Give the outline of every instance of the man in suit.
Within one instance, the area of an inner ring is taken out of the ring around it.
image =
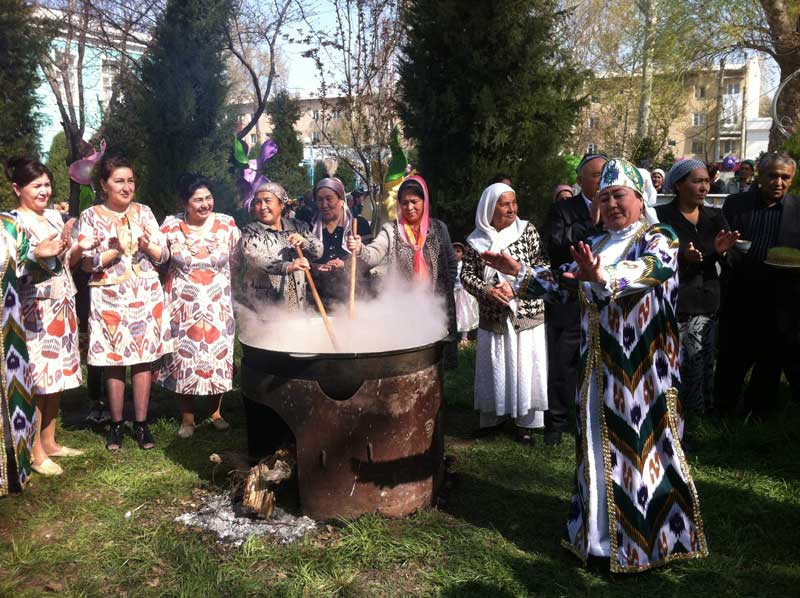
[[[575,400],[580,334],[580,308],[576,300],[565,304],[545,304],[545,319],[548,355],[548,410],[545,414],[545,444],[552,446],[559,444],[563,433],[570,428],[568,421],[569,405]],[[582,190],[571,198],[553,203],[542,234],[553,270],[572,260],[569,247],[595,234],[598,230],[590,214],[591,203],[599,188],[601,170],[609,158],[602,154],[586,154],[577,167],[577,180]]]
[[[800,317],[797,312],[800,301],[800,273],[779,269],[764,263],[770,248],[778,246],[800,248],[800,198],[787,193],[795,176],[796,162],[786,153],[771,153],[763,157],[759,164],[758,185],[753,185],[747,192],[728,195],[723,207],[723,213],[732,230],[738,230],[743,240],[752,241],[748,252],[730,250],[728,257],[729,266],[720,309],[719,332],[719,353],[715,378],[715,392],[717,407],[723,415],[731,415],[736,408],[747,370],[754,368],[745,395],[745,405],[758,417],[765,415],[774,404],[778,393],[781,371],[785,372],[791,384],[793,397],[800,399]]]

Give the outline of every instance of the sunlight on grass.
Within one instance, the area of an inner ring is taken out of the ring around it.
[[[250,538],[239,548],[217,544],[212,536],[176,525],[173,518],[198,503],[197,492],[220,492],[212,482],[210,452],[245,447],[242,406],[235,391],[225,398],[224,409],[232,430],[220,433],[204,423],[190,440],[177,439],[178,419],[173,397],[155,390],[153,402],[156,450],[142,452],[128,435],[119,454],[107,453],[102,435],[78,425],[84,405],[78,396],[65,407],[65,419],[75,411],[59,438],[88,452],[84,457],[63,461],[65,476],[47,479],[36,476],[23,496],[0,500],[0,596],[24,597],[58,592],[66,596],[198,596],[424,596],[502,598],[513,596],[673,596],[793,596],[800,581],[800,538],[800,468],[795,457],[800,443],[800,407],[791,403],[767,423],[726,423],[721,427],[704,420],[689,422],[688,428],[698,450],[689,456],[698,487],[712,557],[635,576],[611,577],[586,570],[560,547],[573,479],[575,440],[568,435],[560,447],[544,447],[539,436],[534,447],[521,446],[508,437],[477,441],[466,440],[466,433],[477,421],[471,410],[474,348],[461,350],[460,369],[446,375],[448,454],[455,458],[455,475],[444,506],[395,521],[372,515],[324,525],[296,545],[282,546],[267,538]]]

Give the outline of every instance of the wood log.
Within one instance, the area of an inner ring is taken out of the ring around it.
[[[286,449],[279,449],[275,454],[261,460],[256,466],[251,468],[244,481],[242,502],[245,511],[257,517],[267,519],[273,516],[275,508],[275,488],[284,481],[291,478],[296,462],[293,452]]]

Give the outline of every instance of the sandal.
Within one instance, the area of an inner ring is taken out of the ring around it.
[[[141,422],[134,422],[133,429],[133,435],[141,449],[146,450],[150,450],[154,448],[155,444],[154,438],[149,429],[146,421]]]
[[[106,446],[107,450],[114,452],[120,449],[122,445],[124,426],[124,419],[117,422],[112,421],[109,427],[109,431],[106,438]]]

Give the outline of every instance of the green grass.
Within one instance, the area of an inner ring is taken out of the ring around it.
[[[570,493],[575,446],[571,436],[556,449],[522,447],[505,436],[491,441],[468,441],[468,433],[477,420],[471,410],[473,351],[462,351],[461,369],[446,378],[448,453],[456,458],[456,479],[444,505],[401,521],[371,516],[323,527],[300,543],[286,547],[255,537],[239,548],[217,544],[212,536],[176,525],[173,517],[197,505],[203,492],[217,492],[207,455],[218,450],[244,448],[243,413],[236,392],[225,398],[224,411],[233,428],[223,434],[203,425],[189,442],[177,438],[177,410],[170,396],[156,392],[153,401],[157,449],[141,452],[128,437],[118,455],[105,452],[102,436],[80,426],[87,407],[81,391],[66,396],[60,440],[87,449],[86,457],[63,461],[66,475],[48,479],[37,476],[23,495],[0,501],[0,596],[39,596],[58,591],[67,596],[248,596],[467,596],[499,598],[514,596],[795,596],[800,579],[800,474],[796,456],[800,443],[800,405],[788,404],[767,423],[742,422],[718,427],[707,421],[689,422],[697,450],[691,458],[712,556],[635,576],[610,576],[588,571],[560,547]]]

